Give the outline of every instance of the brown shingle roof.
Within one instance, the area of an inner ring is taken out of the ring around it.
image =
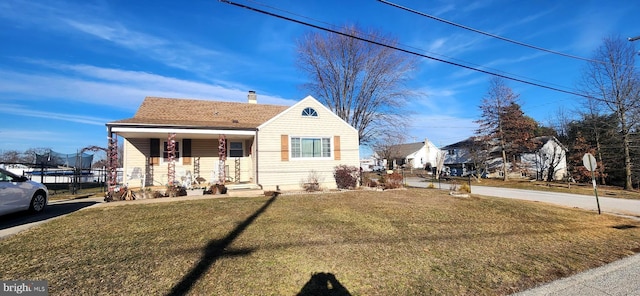
[[[408,155],[413,153],[419,150],[425,145],[424,142],[418,142],[416,143],[408,143],[396,145],[392,146],[391,150],[392,152],[390,158],[396,159],[403,158],[407,157]]]
[[[146,97],[137,111],[133,118],[114,121],[109,124],[130,124],[153,125],[183,126],[204,127],[229,128],[255,128],[287,109],[288,106],[213,101],[189,99],[161,98],[157,97]]]

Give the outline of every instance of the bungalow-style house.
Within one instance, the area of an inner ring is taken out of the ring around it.
[[[388,151],[376,151],[376,158],[382,159],[383,162],[386,168],[389,168],[389,163],[393,163],[393,168],[400,166],[407,168],[424,169],[431,171],[431,168],[436,166],[436,161],[437,155],[440,150],[432,142],[425,138],[425,141],[421,142],[400,144],[396,145],[391,145],[384,150]]]
[[[358,131],[312,97],[308,96],[292,106],[258,104],[255,92],[250,91],[247,103],[149,97],[144,100],[133,117],[106,123],[110,139],[117,136],[124,139],[123,169],[125,173],[124,182],[133,187],[141,186],[164,185],[175,182],[188,187],[194,184],[242,184],[248,188],[259,188],[266,191],[300,189],[304,183],[317,183],[322,188],[331,189],[337,187],[333,175],[334,167],[340,165],[359,166],[359,150]]]
[[[445,153],[445,159],[444,164],[451,175],[464,176],[471,172],[476,172],[483,177],[496,178],[503,177],[501,151],[495,140],[486,141],[479,137],[471,137],[464,140],[441,148]],[[560,180],[567,174],[566,157],[567,149],[554,136],[540,136],[530,140],[536,144],[534,148],[513,157],[518,165],[514,167],[513,162],[506,163],[510,178],[531,178],[549,180]]]

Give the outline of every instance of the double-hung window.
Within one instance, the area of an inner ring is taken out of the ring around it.
[[[241,142],[235,142],[231,141],[229,145],[229,157],[242,157],[244,156],[243,143]]]
[[[169,162],[169,146],[167,141],[164,141],[163,146],[163,161],[165,162]],[[175,160],[178,161],[176,160],[180,159],[180,143],[179,141],[175,141]]]
[[[331,138],[300,137],[291,137],[291,158],[327,158],[331,157]]]

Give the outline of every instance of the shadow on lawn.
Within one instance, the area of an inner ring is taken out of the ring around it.
[[[309,281],[305,284],[297,296],[315,296],[317,295],[322,296],[326,295],[337,296],[352,296],[349,292],[336,278],[332,273],[316,273],[311,276]]]
[[[231,251],[225,250],[244,230],[276,200],[277,195],[273,195],[266,203],[253,214],[240,224],[232,231],[228,233],[225,237],[219,240],[211,240],[204,249],[203,254],[198,263],[193,267],[191,271],[184,276],[181,281],[174,286],[172,288],[168,295],[186,295],[193,286],[208,270],[220,257],[227,256],[240,256],[250,254],[254,249],[249,248]]]

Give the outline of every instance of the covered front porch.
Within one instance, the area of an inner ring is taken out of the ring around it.
[[[240,188],[258,188],[255,154],[256,130],[217,130],[209,129],[114,126],[109,130],[110,138],[119,136],[124,139],[123,148],[123,175],[122,184],[131,187],[164,186],[171,184],[191,188],[200,188],[210,186],[214,184],[224,184],[231,189]]]

